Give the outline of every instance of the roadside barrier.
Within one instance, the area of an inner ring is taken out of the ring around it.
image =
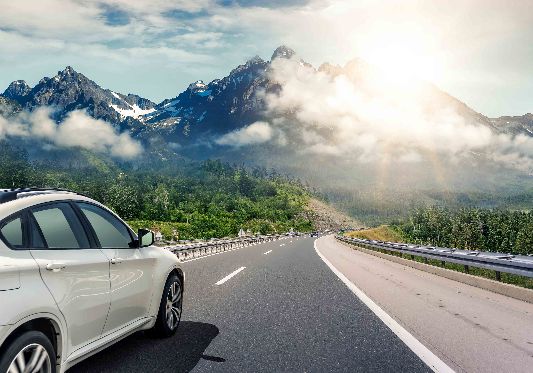
[[[496,280],[501,281],[501,273],[509,273],[522,276],[533,277],[533,256],[523,255],[514,255],[502,253],[478,251],[472,250],[464,250],[453,248],[445,248],[430,246],[407,244],[354,238],[338,235],[335,238],[340,241],[367,249],[398,253],[410,255],[412,260],[416,256],[424,258],[425,263],[430,259],[439,260],[443,266],[447,262],[463,265],[466,273],[468,273],[470,267],[478,268],[482,268],[495,271],[496,276]]]
[[[182,261],[193,259],[222,252],[230,251],[260,243],[269,242],[289,237],[288,235],[264,235],[262,236],[246,237],[227,240],[217,240],[215,239],[207,241],[195,242],[178,245],[163,247],[172,252]]]

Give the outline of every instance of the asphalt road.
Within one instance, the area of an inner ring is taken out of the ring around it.
[[[339,243],[331,236],[321,238],[318,242],[318,249],[332,264],[338,270],[393,318],[420,341],[443,362],[457,373],[489,373],[504,372],[533,373],[533,304],[495,293],[368,254]]]
[[[169,339],[154,339],[145,333],[137,333],[72,368],[69,372],[262,372],[426,372],[430,369],[334,275],[314,251],[314,239],[303,238],[266,243],[192,261],[182,264],[186,275],[184,312],[177,335]],[[230,278],[226,277],[242,267],[246,267]]]

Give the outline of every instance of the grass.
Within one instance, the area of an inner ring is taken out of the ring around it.
[[[346,235],[353,238],[359,238],[364,239],[385,241],[394,242],[403,242],[405,239],[401,233],[391,227],[387,225],[382,225],[378,227],[349,232]]]

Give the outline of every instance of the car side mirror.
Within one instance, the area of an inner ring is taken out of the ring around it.
[[[147,229],[142,228],[138,230],[138,235],[139,247],[145,247],[150,246],[154,243],[155,239],[154,233],[151,231]]]

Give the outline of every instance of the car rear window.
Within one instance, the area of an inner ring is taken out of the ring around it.
[[[19,216],[14,218],[3,223],[2,227],[0,229],[2,236],[8,245],[12,247],[19,248],[23,247],[23,240],[22,221],[21,217]]]

